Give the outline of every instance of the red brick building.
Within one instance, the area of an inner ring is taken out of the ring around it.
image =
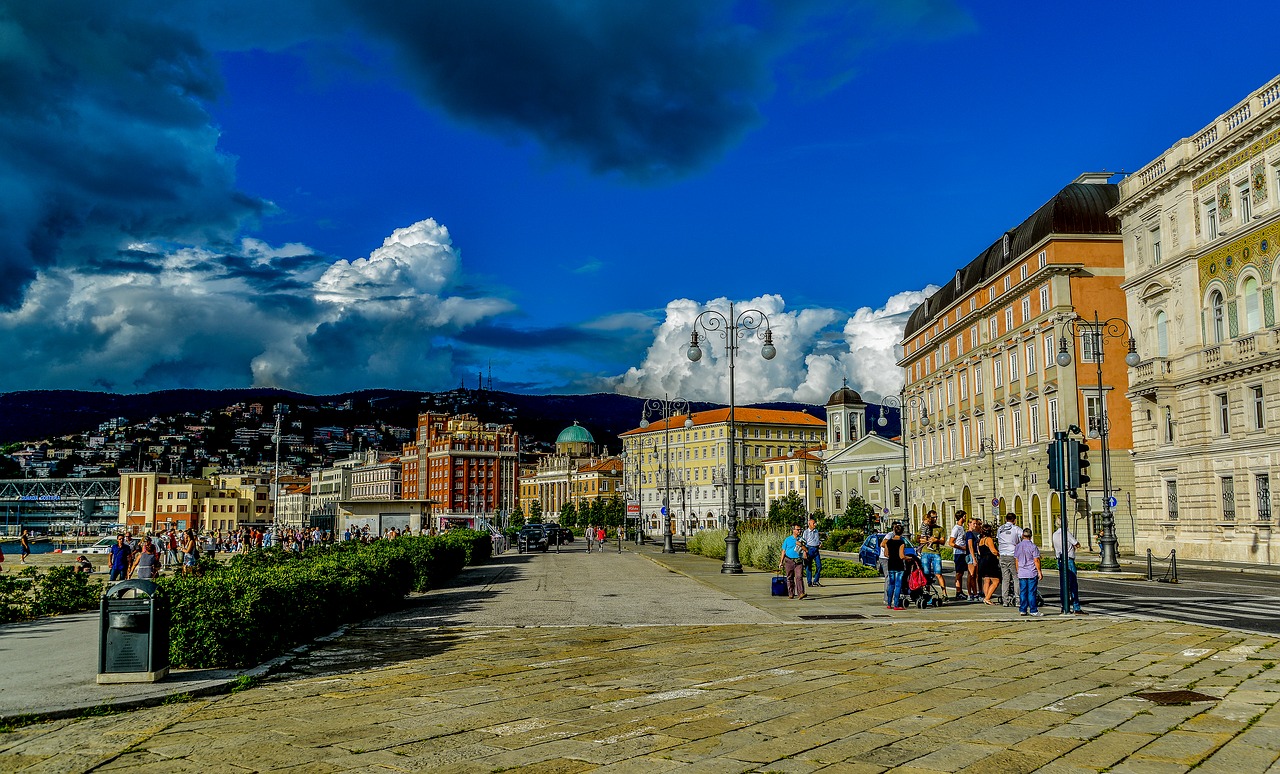
[[[440,503],[432,508],[438,514],[489,514],[512,508],[517,503],[519,437],[511,425],[482,424],[472,415],[452,415],[429,413],[420,414],[413,443],[404,445],[402,457],[402,498],[407,499],[428,499]]]

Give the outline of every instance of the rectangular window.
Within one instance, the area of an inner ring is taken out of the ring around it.
[[[1006,431],[1006,420],[1004,412],[997,413],[997,422],[996,449],[1002,449],[1005,447]]]
[[[1039,297],[1040,311],[1042,314],[1048,311],[1050,305],[1049,288],[1047,285],[1040,288],[1039,293]]]
[[[1165,443],[1170,444],[1174,443],[1174,424],[1170,407],[1166,406],[1164,409],[1165,439]]]
[[[1020,280],[1026,280],[1028,275],[1029,265],[1024,263],[1020,268]]]
[[[1269,487],[1269,474],[1255,474],[1255,486],[1257,501],[1257,520],[1269,522],[1272,516],[1271,499]]]
[[[1252,216],[1251,207],[1251,200],[1249,184],[1247,182],[1238,188],[1238,193],[1240,216],[1240,222],[1246,225]]]
[[[997,356],[992,360],[993,368],[993,387],[998,388],[1003,387],[1003,360]]]
[[[970,335],[970,341],[969,345],[970,349],[978,347],[979,343],[978,326],[976,325],[971,326]]]
[[[970,312],[976,311],[976,296],[970,298]]]
[[[1253,399],[1253,415],[1255,422],[1255,429],[1263,429],[1265,426],[1265,415],[1264,406],[1263,389],[1260,385],[1251,387]]]
[[[954,405],[954,379],[949,377],[946,381],[946,393],[947,405]]]
[[[1059,433],[1058,401],[1055,397],[1048,400],[1048,413],[1050,434]]]
[[[973,373],[973,386],[975,397],[979,396],[983,391],[982,370],[982,365],[981,364],[974,366]]]
[[[1022,414],[1020,409],[1014,409],[1012,413],[1012,445],[1016,447],[1022,445],[1023,440],[1022,429]]]
[[[1037,368],[1036,347],[1035,343],[1029,343],[1025,345],[1026,361],[1026,373],[1030,375],[1036,373]]]
[[[967,399],[968,395],[968,378],[967,371],[961,371],[959,375],[959,396],[962,401]]]
[[[960,456],[967,456],[970,442],[970,426],[968,422],[961,422],[960,445]]]
[[[1031,320],[1031,303],[1030,298],[1024,298],[1021,304],[1022,322],[1025,323]]]
[[[978,451],[980,451],[986,435],[985,430],[985,420],[979,419],[977,423],[978,441]]]
[[[1020,377],[1019,373],[1018,352],[1014,350],[1009,353],[1009,378],[1011,382],[1019,379]]]
[[[1029,404],[1029,438],[1030,442],[1035,443],[1039,441],[1040,435],[1040,419],[1039,404],[1038,401]]]
[[[951,358],[950,352],[951,350],[950,345],[950,341],[944,343],[943,347],[943,351],[942,358],[943,362],[949,362]]]
[[[1215,395],[1218,409],[1219,429],[1221,435],[1228,435],[1230,431],[1228,393],[1222,392]]]
[[[1227,521],[1234,521],[1236,516],[1235,507],[1235,499],[1234,478],[1231,476],[1222,476],[1220,481],[1222,500],[1222,511],[1223,519]]]
[[[1044,268],[1047,264],[1047,251],[1042,251],[1038,255],[1038,268]]]
[[[1152,261],[1154,265],[1160,265],[1162,258],[1161,231],[1158,226],[1150,232]]]
[[[1178,504],[1177,485],[1175,480],[1166,480],[1166,500],[1167,516],[1170,521],[1176,521],[1178,518]]]
[[[1216,200],[1211,199],[1209,203],[1206,205],[1205,218],[1206,227],[1208,238],[1213,239],[1218,237],[1218,216]]]
[[[1056,365],[1056,344],[1054,335],[1052,333],[1044,335],[1044,351],[1046,368]]]
[[[1011,276],[1004,276],[1004,291],[1006,292],[1010,290],[1011,284]]]
[[[1010,307],[1005,310],[1005,328],[1006,332],[1013,330],[1014,326],[1014,311],[1012,307]]]
[[[954,460],[956,453],[956,436],[954,428],[949,428],[948,437],[948,458]]]
[[[1105,411],[1102,396],[1097,394],[1085,395],[1086,405],[1086,429],[1089,436],[1094,437],[1099,437],[1102,424],[1105,420]]]

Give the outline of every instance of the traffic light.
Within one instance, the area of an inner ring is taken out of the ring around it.
[[[1054,491],[1063,491],[1066,487],[1064,486],[1063,465],[1062,465],[1065,442],[1060,440],[1056,440],[1049,443],[1048,450],[1048,465],[1050,489]]]
[[[1073,440],[1068,441],[1068,464],[1067,487],[1075,498],[1077,489],[1086,488],[1090,480],[1087,470],[1090,464],[1088,457],[1089,445],[1083,441]]]

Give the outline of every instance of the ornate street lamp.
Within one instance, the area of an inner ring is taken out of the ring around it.
[[[737,488],[735,420],[735,362],[740,339],[750,334],[764,340],[760,355],[766,360],[772,360],[776,354],[767,314],[753,308],[736,314],[734,302],[730,302],[728,315],[713,309],[705,310],[695,318],[687,355],[690,361],[697,362],[702,356],[698,331],[700,327],[706,334],[716,333],[724,340],[729,366],[729,413],[728,417],[729,445],[728,469],[729,489],[728,533],[726,539],[726,557],[721,569],[722,573],[739,575],[743,572],[738,551],[739,539],[737,529]]]
[[[664,394],[663,399],[651,398],[645,400],[640,428],[646,429],[650,426],[649,417],[651,413],[659,414],[665,423],[663,427],[665,450],[665,482],[663,496],[664,538],[663,553],[674,553],[672,526],[670,504],[670,464],[669,433],[671,417],[677,414],[686,414],[684,425],[686,429],[694,426],[688,401],[682,398],[669,398]]]
[[[907,454],[908,434],[908,424],[905,409],[913,407],[918,408],[921,412],[921,425],[927,427],[930,423],[927,406],[920,395],[905,396],[905,385],[898,396],[890,395],[882,397],[882,405],[899,409],[902,447],[903,452],[902,465],[903,472],[904,520],[907,524],[911,524],[910,507],[910,490],[908,476]],[[884,427],[888,424],[887,419],[882,411],[877,421],[877,426]]]
[[[1064,321],[1059,351],[1056,360],[1059,366],[1069,366],[1073,360],[1067,345],[1067,337],[1080,337],[1083,345],[1087,341],[1090,346],[1096,366],[1099,411],[1096,421],[1096,433],[1100,440],[1104,494],[1102,518],[1103,535],[1099,542],[1101,556],[1099,570],[1109,572],[1120,572],[1114,517],[1111,508],[1111,475],[1108,449],[1109,421],[1103,382],[1102,366],[1104,358],[1104,346],[1106,339],[1123,339],[1127,337],[1128,351],[1124,359],[1127,366],[1135,367],[1141,363],[1132,329],[1124,319],[1117,317],[1099,321],[1096,310],[1092,321],[1077,317]],[[1062,513],[1065,542],[1066,513]]]
[[[993,510],[997,507],[998,499],[995,493],[996,486],[995,463],[995,442],[993,436],[987,436],[980,439],[979,456],[980,460],[990,455],[991,463],[991,481],[992,485],[991,496],[991,506]],[[1001,516],[998,512],[995,512],[995,518],[991,520],[993,524],[998,524]]]

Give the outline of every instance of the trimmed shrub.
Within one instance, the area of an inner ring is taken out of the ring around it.
[[[350,542],[310,548],[299,554],[275,548],[238,555],[225,564],[206,565],[201,573],[161,578],[160,592],[169,602],[172,615],[170,658],[177,667],[252,666],[294,645],[330,631],[344,623],[393,610],[410,591],[421,591],[440,585],[457,574],[471,559],[474,564],[489,559],[492,544],[488,533],[456,529],[443,536],[404,537],[367,543]]]
[[[0,623],[9,622],[43,616],[79,612],[98,608],[103,591],[103,582],[86,574],[76,572],[72,566],[56,566],[46,570],[27,566],[15,575],[0,575]]]

